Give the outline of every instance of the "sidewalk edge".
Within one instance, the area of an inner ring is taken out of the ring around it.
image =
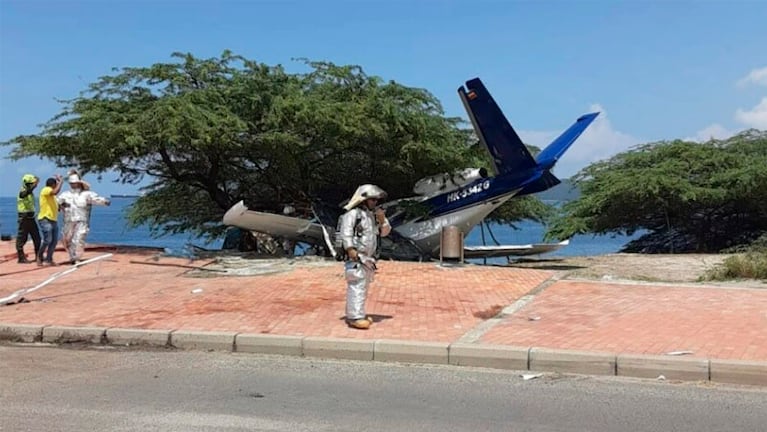
[[[162,346],[193,350],[216,351],[375,361],[390,361],[423,364],[436,364],[526,371],[571,373],[685,381],[708,381],[716,383],[759,386],[767,386],[767,361],[761,361],[603,352],[456,342],[451,343],[382,339],[359,339],[251,334],[238,332],[141,329],[95,326],[63,326],[44,324],[17,324],[0,322],[0,341],[32,343],[44,341],[60,345],[73,342],[84,342],[92,345],[145,346]]]

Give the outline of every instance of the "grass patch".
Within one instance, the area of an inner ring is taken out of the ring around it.
[[[706,280],[719,280],[746,279],[760,279],[767,280],[767,252],[761,251],[754,251],[741,254],[734,255],[724,260],[722,264],[706,272],[701,279]]]

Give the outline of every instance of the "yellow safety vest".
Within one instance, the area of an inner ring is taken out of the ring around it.
[[[22,198],[17,195],[17,209],[19,213],[26,213],[35,211],[34,201],[34,197],[33,193],[31,193]],[[21,192],[26,190],[23,187],[20,191]]]

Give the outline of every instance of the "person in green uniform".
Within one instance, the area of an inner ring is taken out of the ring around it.
[[[23,250],[25,244],[30,236],[33,240],[35,257],[37,257],[40,248],[41,242],[38,226],[35,219],[35,205],[34,190],[38,184],[39,180],[37,177],[31,174],[25,174],[22,178],[22,186],[17,198],[18,228],[16,243],[16,247],[18,259],[18,263],[30,263],[36,260],[28,260]]]

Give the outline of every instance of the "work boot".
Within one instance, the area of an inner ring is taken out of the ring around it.
[[[346,320],[348,326],[353,328],[360,329],[366,329],[370,328],[371,322],[364,318],[363,319],[351,320]]]
[[[20,264],[27,264],[33,262],[26,258],[26,256],[23,251],[17,251],[18,261],[16,261]]]

